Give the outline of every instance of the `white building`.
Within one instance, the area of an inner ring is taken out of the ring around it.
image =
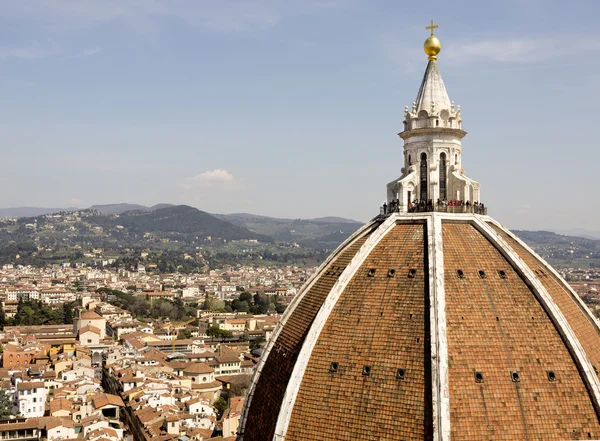
[[[15,404],[17,413],[27,418],[34,417],[44,417],[46,397],[46,391],[44,387],[44,383],[39,381],[33,382],[19,382],[17,385],[17,389],[15,397]]]
[[[182,297],[185,298],[192,298],[197,297],[200,295],[200,291],[198,287],[187,287],[182,290]]]

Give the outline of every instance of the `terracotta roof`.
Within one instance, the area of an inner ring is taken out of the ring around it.
[[[96,395],[92,398],[93,405],[95,409],[99,409],[103,407],[108,405],[117,406],[124,406],[122,399],[118,396],[105,393],[101,393]]]
[[[171,362],[168,362],[165,364],[175,370],[180,370],[184,369],[190,365],[190,363],[185,361],[175,361]]]
[[[190,363],[184,370],[185,375],[186,374],[206,374],[214,372],[214,370],[209,366],[205,363]]]
[[[19,382],[17,386],[17,390],[28,390],[40,388],[44,388],[44,382],[38,381],[36,382]]]
[[[87,311],[83,313],[82,313],[80,317],[81,319],[88,320],[96,320],[103,319],[103,317],[93,311]]]
[[[99,335],[101,334],[101,332],[99,328],[95,326],[91,325],[87,325],[79,330],[79,335],[80,335],[86,332],[92,332]]]
[[[54,417],[50,419],[49,419],[46,424],[46,430],[49,430],[58,427],[68,427],[73,428],[74,426],[74,422],[69,418],[58,418]]]
[[[68,411],[70,412],[72,408],[72,403],[68,400],[64,398],[57,398],[59,399],[54,399],[50,401],[50,413],[52,414],[61,410]]]
[[[222,383],[218,381],[214,381],[212,382],[199,382],[201,383],[196,382],[192,384],[192,390],[208,390],[218,388],[222,388]]]

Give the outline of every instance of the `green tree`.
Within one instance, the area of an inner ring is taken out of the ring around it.
[[[9,417],[14,415],[13,410],[13,405],[9,395],[5,390],[0,390],[0,419],[5,419]]]
[[[209,327],[208,327],[206,332],[207,336],[214,338],[219,338],[224,337],[228,338],[233,337],[233,334],[229,331],[220,329],[218,326],[211,326]]]
[[[184,329],[179,330],[177,334],[177,339],[180,340],[184,339],[188,339],[192,338],[192,335],[190,331],[184,328]]]
[[[243,312],[250,312],[250,305],[248,301],[240,301],[239,299],[235,299],[234,301],[233,299],[232,305],[231,305],[234,311]]]
[[[72,324],[73,322],[73,304],[71,303],[64,303],[63,306],[63,323],[66,324]]]
[[[6,324],[6,316],[3,308],[1,302],[0,305],[0,329],[3,329]]]
[[[249,346],[251,350],[252,349],[260,348],[266,341],[265,337],[261,336],[261,337],[256,338],[250,342]]]
[[[207,296],[204,302],[204,304],[202,309],[210,311],[215,311],[224,309],[225,305],[225,302],[221,299],[220,299],[213,297]]]
[[[218,413],[218,419],[220,419],[224,412],[228,407],[228,403],[221,397],[219,397],[213,404],[213,406],[217,409]]]
[[[239,300],[242,301],[252,302],[252,295],[248,292],[244,292],[239,296]]]

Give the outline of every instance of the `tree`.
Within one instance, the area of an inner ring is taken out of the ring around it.
[[[232,332],[225,330],[220,329],[218,326],[212,326],[208,327],[206,332],[207,336],[214,338],[219,338],[224,337],[228,338],[233,337],[233,336]]]
[[[73,322],[73,307],[72,303],[64,303],[63,306],[63,323],[68,324],[72,324]]]
[[[177,339],[180,340],[184,339],[188,339],[192,338],[192,335],[190,331],[184,328],[184,329],[179,330],[177,334]]]
[[[233,301],[231,306],[234,311],[243,312],[250,312],[250,305],[248,301],[241,301],[237,299],[233,300]]]
[[[269,311],[270,304],[270,300],[269,296],[262,294],[258,294],[258,293],[254,295],[254,302],[257,313],[262,314],[264,314]]]
[[[5,419],[11,416],[14,416],[13,409],[13,404],[9,395],[5,390],[0,390],[0,419]]]
[[[202,309],[210,311],[215,311],[223,309],[225,306],[225,302],[221,299],[216,298],[208,296],[207,296],[204,302],[203,308]]]
[[[213,404],[213,405],[218,412],[218,419],[220,419],[226,409],[227,409],[228,405],[226,401],[221,397],[219,397]]]
[[[260,336],[251,341],[249,346],[251,350],[252,349],[260,348],[266,341],[266,340],[264,336]]]
[[[248,292],[244,292],[239,296],[239,300],[243,302],[246,301],[250,303],[251,301],[252,303],[252,295]]]
[[[0,305],[0,328],[3,329],[6,324],[6,316],[3,308],[1,302]]]

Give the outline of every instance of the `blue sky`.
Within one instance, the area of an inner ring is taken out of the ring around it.
[[[343,216],[365,221],[375,215],[385,196],[385,184],[400,174],[403,144],[396,134],[401,130],[404,108],[414,100],[427,62],[422,47],[431,18],[441,25],[436,34],[444,45],[438,61],[451,99],[461,106],[467,136],[463,141],[463,165],[468,176],[481,182],[483,198],[495,218],[514,229],[599,229],[600,198],[597,194],[600,147],[597,137],[600,70],[597,20],[600,2],[530,0],[429,2],[341,0],[21,0],[0,0],[0,136],[2,148],[0,206],[84,207],[104,203],[185,203],[210,212],[244,212],[285,217]]]

